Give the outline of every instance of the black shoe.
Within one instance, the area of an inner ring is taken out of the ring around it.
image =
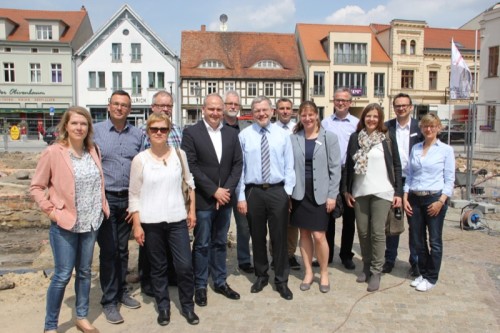
[[[386,261],[383,266],[382,273],[391,273],[391,272],[394,267],[394,263]]]
[[[353,259],[344,259],[346,260],[342,260],[342,263],[346,269],[350,270],[354,270],[355,269],[355,265],[353,261],[351,260]]]
[[[257,293],[263,290],[264,287],[268,285],[268,278],[262,277],[258,277],[256,281],[252,286],[251,289],[251,293]]]
[[[410,269],[409,271],[409,275],[412,277],[419,277],[421,275],[417,264],[412,264]]]
[[[319,260],[315,260],[312,262],[312,266],[315,267],[320,267],[320,265],[318,261]],[[328,262],[328,264],[329,266],[332,262],[330,259]]]
[[[158,324],[162,326],[165,326],[169,324],[170,320],[170,311],[168,310],[159,310],[159,314],[157,320]]]
[[[248,274],[250,274],[254,273],[254,267],[249,263],[245,263],[247,264],[243,264],[239,265],[239,269]]]
[[[291,256],[293,257],[289,257],[289,263],[290,269],[296,270],[300,270],[300,265],[295,256]]]
[[[231,289],[227,283],[226,283],[223,285],[218,287],[214,287],[214,292],[221,294],[230,299],[236,300],[240,299],[240,294],[235,291]]]
[[[293,298],[293,294],[289,288],[288,287],[286,283],[278,285],[276,285],[276,288],[279,293],[281,297],[287,300],[292,300]]]
[[[192,325],[196,325],[199,324],[199,317],[193,312],[195,311],[189,311],[187,312],[182,312],[182,314],[186,319],[188,323]]]
[[[207,292],[206,288],[200,288],[195,290],[195,302],[198,306],[202,307],[207,305]]]
[[[150,285],[142,285],[141,288],[141,293],[142,293],[150,297],[154,297],[154,292],[153,294],[152,286]]]

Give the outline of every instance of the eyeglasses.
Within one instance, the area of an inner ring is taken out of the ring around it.
[[[411,105],[409,104],[402,104],[398,105],[394,105],[394,108],[397,109],[405,109],[409,107]]]
[[[423,129],[429,128],[429,129],[433,130],[437,128],[439,126],[433,125],[421,125],[420,127]]]
[[[240,107],[240,104],[232,102],[226,102],[228,103],[223,103],[227,106],[231,106],[236,108]]]
[[[157,107],[161,109],[167,108],[168,109],[172,109],[173,107],[173,105],[171,104],[155,104],[152,106]]]
[[[351,99],[334,99],[334,102],[339,103],[346,103],[351,102]]]
[[[168,133],[169,129],[168,127],[150,127],[149,130],[152,133],[158,133],[158,131],[163,134],[164,134]]]
[[[125,109],[130,107],[130,105],[129,104],[114,102],[112,103],[111,104],[111,105],[117,108],[117,107],[121,107]]]

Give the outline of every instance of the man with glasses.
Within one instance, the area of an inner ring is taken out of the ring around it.
[[[131,229],[131,217],[128,211],[128,189],[131,163],[136,154],[143,150],[144,138],[142,131],[127,122],[127,118],[131,110],[131,99],[127,92],[119,90],[112,93],[108,107],[109,119],[94,125],[94,140],[99,148],[105,181],[105,193],[110,209],[110,217],[103,222],[99,230],[97,239],[100,249],[100,282],[103,295],[101,301],[104,315],[109,323],[118,324],[124,321],[118,309],[118,302],[127,308],[134,309],[138,308],[142,305],[130,296],[127,291],[125,278],[127,273],[129,256],[128,245]]]
[[[195,285],[195,303],[199,306],[207,306],[207,293],[208,279],[210,274],[214,285],[214,292],[221,294],[229,299],[236,300],[240,299],[240,294],[230,288],[226,281],[227,275],[226,261],[227,257],[227,234],[229,229],[233,198],[242,172],[242,155],[240,143],[238,137],[238,131],[222,124],[224,105],[221,95],[216,94],[209,94],[205,98],[202,110],[204,119],[194,125],[185,129],[183,134],[182,147],[186,154],[190,171],[193,176],[196,188],[196,216],[197,222],[194,229],[193,256],[193,265]]]
[[[142,247],[139,247],[139,252],[138,263],[141,286],[141,292],[151,297],[154,297],[150,277],[150,264],[145,251]],[[155,93],[152,98],[152,104],[151,106],[152,112],[157,114],[164,113],[172,120],[173,105],[173,97],[169,92],[161,90]],[[173,257],[169,246],[167,243],[167,271],[169,286],[177,286],[177,276],[173,262]],[[182,133],[180,128],[171,121],[171,129],[167,141],[168,145],[174,148],[180,148],[182,137]],[[149,137],[145,135],[145,141],[144,145],[146,149],[150,147]]]
[[[322,126],[327,130],[336,134],[338,138],[340,147],[342,170],[345,166],[347,147],[349,140],[351,134],[356,131],[359,119],[350,114],[349,110],[352,100],[351,90],[347,88],[340,88],[335,91],[334,98],[334,113],[331,117],[325,118],[322,122]],[[348,206],[342,194],[342,200],[344,211],[342,217],[342,231],[340,252],[339,255],[343,264],[346,269],[351,270],[355,270],[355,265],[352,259],[354,255],[352,249],[355,231],[355,218],[354,209]],[[329,254],[328,263],[333,262],[334,250],[335,228],[335,219],[330,217],[331,220],[328,226],[326,235],[329,247]],[[312,266],[319,266],[318,262],[314,261]]]
[[[400,93],[393,98],[393,106],[396,118],[390,120],[385,123],[389,131],[393,132],[396,136],[402,169],[403,187],[406,179],[410,150],[417,143],[423,141],[424,138],[418,124],[418,120],[412,118],[413,109],[412,100],[408,94]],[[390,273],[394,267],[397,256],[397,252],[400,236],[386,236],[386,242],[385,261],[382,272],[385,273]],[[417,251],[412,237],[409,237],[409,247],[410,253],[409,262],[411,266],[409,274],[413,277],[420,276],[417,259]],[[409,231],[411,227],[409,223],[408,227]],[[404,215],[404,210],[401,211]]]
[[[250,250],[250,234],[247,217],[239,213],[237,209],[237,201],[235,196],[232,201],[233,211],[236,225],[237,247],[237,256],[238,266],[240,270],[248,274],[254,273],[254,268],[252,265]],[[239,94],[235,91],[229,91],[225,93],[224,106],[224,125],[236,129],[239,133],[241,129],[239,128],[238,115],[241,109]]]

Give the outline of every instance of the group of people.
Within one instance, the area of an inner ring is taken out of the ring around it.
[[[172,121],[173,97],[163,90],[153,96],[152,111],[143,130],[129,124],[126,119],[131,110],[131,99],[126,91],[114,91],[108,104],[109,119],[94,125],[88,111],[80,107],[70,107],[61,118],[58,141],[43,152],[31,183],[31,192],[38,205],[51,219],[50,240],[56,268],[47,293],[45,332],[55,332],[65,289],[75,268],[76,328],[83,332],[100,332],[88,320],[91,265],[95,241],[99,243],[101,302],[106,320],[113,324],[123,323],[119,305],[134,309],[142,305],[129,295],[125,279],[128,266],[128,240],[132,232],[139,246],[139,268],[142,292],[154,297],[158,312],[157,323],[163,326],[170,323],[170,300],[168,285],[178,285],[182,316],[192,325],[200,322],[193,305],[208,306],[207,290],[211,276],[214,292],[232,300],[239,300],[241,295],[227,284],[227,237],[232,213],[236,220],[238,266],[241,271],[256,276],[249,292],[258,293],[269,284],[269,270],[273,268],[275,289],[284,300],[294,299],[288,285],[289,269],[301,269],[294,253],[298,243],[305,271],[299,290],[308,291],[315,280],[313,267],[320,266],[319,289],[323,294],[330,291],[328,266],[333,260],[336,206],[342,206],[342,236],[339,256],[346,270],[355,270],[352,249],[356,224],[364,267],[356,282],[368,282],[368,291],[379,290],[381,274],[391,272],[396,259],[399,236],[385,237],[385,223],[390,208],[403,207],[409,220],[411,273],[416,279],[410,284],[421,292],[431,289],[437,282],[442,254],[442,232],[447,199],[453,194],[454,157],[452,148],[436,139],[442,124],[434,114],[425,115],[419,124],[411,118],[412,104],[409,95],[399,94],[392,101],[397,118],[384,123],[384,113],[379,104],[368,104],[359,119],[348,113],[352,98],[349,88],[334,91],[335,113],[321,122],[318,107],[310,100],[300,104],[296,123],[292,120],[293,103],[284,97],[276,102],[277,122],[272,122],[274,107],[269,97],[256,97],[251,104],[252,125],[239,129],[240,98],[236,92],[206,95],[202,106],[203,119],[182,131]],[[192,228],[194,237],[191,248],[189,232]]]

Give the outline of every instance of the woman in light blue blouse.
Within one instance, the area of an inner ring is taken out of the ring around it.
[[[412,225],[410,237],[413,237],[418,256],[418,264],[421,275],[411,282],[411,286],[415,287],[417,291],[425,292],[433,288],[437,282],[441,265],[443,249],[442,234],[444,219],[447,209],[447,200],[453,193],[455,174],[455,161],[453,148],[443,143],[437,138],[442,126],[439,118],[435,115],[428,113],[420,120],[420,128],[424,137],[424,141],[413,146],[410,156],[406,181],[404,188],[403,204],[410,223]]]

